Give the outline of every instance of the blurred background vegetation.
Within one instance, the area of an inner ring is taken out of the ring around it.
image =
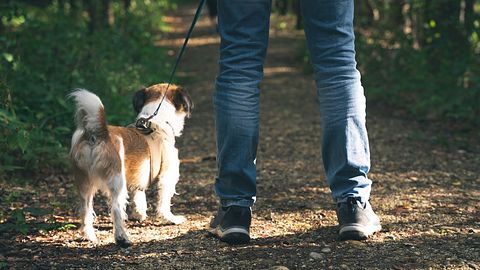
[[[29,179],[29,175],[53,168],[60,172],[67,167],[66,157],[73,126],[72,122],[73,112],[72,103],[65,99],[67,94],[76,88],[84,88],[92,90],[100,96],[108,110],[117,114],[107,114],[110,122],[122,125],[133,118],[133,110],[130,109],[132,92],[145,85],[166,80],[171,66],[171,60],[164,49],[154,46],[154,39],[161,38],[162,17],[167,9],[176,7],[174,1],[161,0],[1,0],[0,8],[0,179],[14,176]]]
[[[356,1],[355,20],[357,60],[369,101],[379,101],[418,120],[435,121],[460,124],[460,129],[471,131],[478,128],[480,121],[480,1],[476,0],[364,0]],[[309,69],[308,54],[305,45],[302,53],[306,69]]]
[[[364,76],[364,83],[370,98],[377,98],[390,104],[406,110],[418,119],[465,122],[465,128],[477,129],[480,122],[480,1],[474,0],[357,0],[356,19],[358,62]]]
[[[108,116],[111,123],[122,125],[133,118],[130,102],[132,92],[142,86],[166,80],[171,67],[171,59],[163,48],[154,45],[156,39],[161,38],[165,12],[177,5],[179,1],[153,0],[2,0],[0,4],[0,122],[0,180],[15,178],[31,179],[33,173],[41,175],[51,170],[62,172],[67,166],[66,156],[73,127],[73,110],[71,102],[66,101],[66,95],[76,87],[87,88],[98,94],[110,112]],[[371,100],[379,100],[420,120],[453,122],[460,123],[467,130],[475,129],[480,122],[480,0],[356,0],[357,56],[367,94]],[[297,15],[299,29],[301,24],[298,8],[298,0],[274,0],[275,12]],[[300,56],[308,63],[308,56],[305,48]]]

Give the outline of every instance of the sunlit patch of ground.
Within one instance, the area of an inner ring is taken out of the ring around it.
[[[180,225],[166,224],[151,217],[142,223],[130,221],[126,224],[134,246],[126,249],[117,248],[114,244],[112,226],[105,199],[96,199],[98,245],[81,241],[77,230],[41,232],[36,234],[1,235],[0,244],[0,260],[19,269],[67,269],[71,268],[104,269],[271,269],[276,266],[298,269],[480,269],[480,151],[477,138],[451,136],[441,127],[430,126],[392,115],[382,104],[369,103],[368,126],[371,145],[373,188],[371,202],[382,221],[383,230],[366,241],[338,241],[335,210],[324,175],[319,145],[321,134],[313,77],[302,73],[301,65],[295,55],[302,36],[291,25],[292,18],[273,18],[270,44],[261,91],[261,140],[258,153],[258,194],[251,231],[252,241],[250,245],[235,247],[227,245],[208,235],[206,228],[218,205],[212,186],[216,175],[214,125],[211,96],[216,75],[219,40],[214,27],[206,17],[202,17],[179,68],[178,79],[196,102],[192,118],[187,120],[184,134],[177,143],[182,161],[180,182],[177,187],[178,195],[173,198],[172,212],[186,216],[188,221]],[[25,207],[35,202],[41,205],[52,205],[57,219],[79,225],[75,213],[75,194],[70,177],[54,176],[34,186],[23,187],[20,191],[5,184],[0,196],[16,193],[5,207]],[[178,50],[193,14],[193,6],[164,18],[171,30],[159,39],[158,46],[170,46],[172,58]],[[153,192],[149,192],[149,214],[153,213]]]

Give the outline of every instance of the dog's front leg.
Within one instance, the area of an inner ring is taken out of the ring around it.
[[[133,193],[133,197],[134,207],[133,207],[131,215],[130,214],[131,219],[140,221],[144,221],[147,217],[147,206],[145,190],[134,190]]]
[[[176,149],[169,153],[176,154],[169,157],[168,167],[163,175],[160,176],[160,180],[158,184],[158,195],[157,212],[157,216],[163,216],[167,220],[175,224],[181,224],[187,220],[184,216],[178,215],[174,215],[171,211],[171,200],[175,193],[175,186],[178,181],[179,177],[179,168],[180,162],[179,162]]]
[[[122,175],[115,175],[109,182],[109,189],[111,197],[111,214],[114,228],[114,232],[116,244],[122,247],[127,247],[131,245],[126,233],[125,226],[125,221],[127,217],[126,212],[126,208],[128,196],[128,193],[126,185],[126,181]]]

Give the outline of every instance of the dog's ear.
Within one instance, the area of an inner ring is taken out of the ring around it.
[[[177,89],[173,90],[173,94],[172,101],[177,111],[179,110],[183,110],[186,114],[187,117],[190,117],[192,111],[194,106],[192,101],[190,97],[186,91],[182,88],[178,87]]]
[[[146,101],[147,96],[146,93],[146,88],[142,88],[135,93],[132,100],[133,107],[135,111],[137,114],[140,113],[140,112],[144,105]]]

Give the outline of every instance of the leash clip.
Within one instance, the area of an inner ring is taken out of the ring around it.
[[[165,92],[159,104],[153,114],[147,118],[140,118],[136,121],[135,126],[139,131],[147,135],[152,133],[154,131],[151,127],[150,119],[156,116],[167,94],[167,91],[172,82],[177,68],[187,45],[196,23],[201,15],[201,12],[206,0],[200,0],[198,7],[196,11],[192,22],[185,38],[184,42],[178,55],[171,73],[169,79]]]
[[[150,118],[140,118],[136,121],[135,126],[140,132],[141,132],[148,135],[149,134],[153,132],[153,130],[151,127],[151,125]]]

